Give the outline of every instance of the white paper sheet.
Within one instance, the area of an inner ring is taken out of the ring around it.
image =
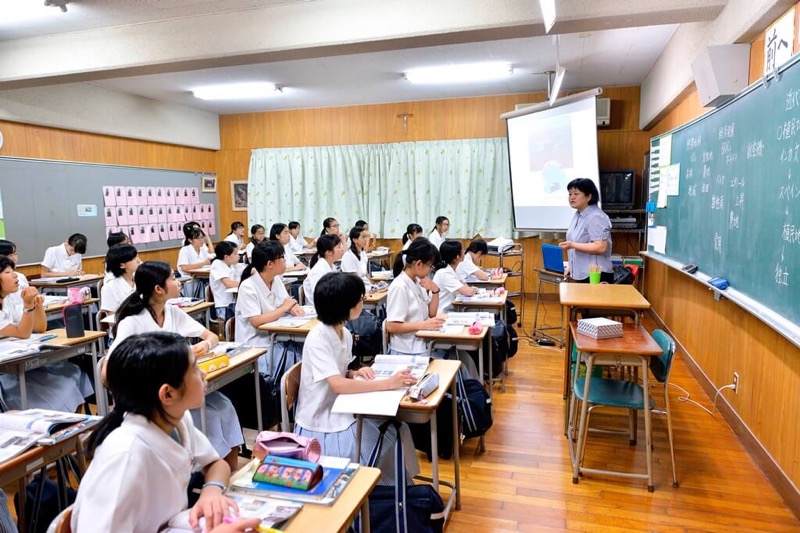
[[[652,245],[655,252],[663,254],[666,253],[666,244],[667,230],[666,226],[657,226],[648,228],[648,240],[647,238],[648,245]]]
[[[400,390],[369,392],[365,393],[347,394],[340,394],[335,401],[331,410],[334,413],[339,413],[358,414],[380,416],[396,416],[400,403],[406,392],[405,388]]]

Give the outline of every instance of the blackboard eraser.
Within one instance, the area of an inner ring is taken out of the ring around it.
[[[708,283],[714,287],[719,290],[724,290],[728,288],[729,284],[727,280],[723,278],[719,277],[715,277],[708,280]]]
[[[682,269],[685,273],[686,272],[690,274],[694,274],[698,269],[697,265],[692,263],[692,264],[683,265]]]

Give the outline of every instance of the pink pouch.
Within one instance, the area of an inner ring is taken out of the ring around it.
[[[321,455],[321,445],[317,439],[304,437],[288,432],[261,431],[256,438],[253,453],[257,458],[262,459],[268,455],[272,455],[300,459],[313,462],[318,462]]]
[[[88,287],[70,287],[67,289],[68,295],[68,301],[73,304],[79,304],[84,302],[88,298],[90,291]]]

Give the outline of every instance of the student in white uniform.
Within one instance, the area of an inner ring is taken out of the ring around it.
[[[25,378],[28,407],[74,412],[93,391],[87,376],[73,363],[62,361],[48,364],[43,367],[27,371]],[[14,270],[15,264],[8,256],[0,256],[0,335],[22,339],[27,339],[34,333],[43,333],[46,329],[46,319],[43,304],[44,300],[35,287],[28,286],[20,290],[20,279]],[[2,373],[0,377],[0,401],[4,410],[22,408],[18,375]]]
[[[310,249],[315,247],[316,240],[312,240],[309,244],[301,234],[301,224],[297,221],[289,221],[288,227],[291,239],[289,245],[293,253],[297,254],[302,253],[305,249]]]
[[[100,303],[100,309],[112,313],[116,313],[122,302],[130,296],[135,290],[134,275],[141,262],[135,247],[128,244],[116,244],[109,249],[106,256],[106,264],[113,277],[110,281],[104,282],[101,292]]]
[[[463,249],[460,241],[454,240],[446,240],[440,246],[439,251],[441,259],[440,268],[438,268],[433,278],[433,282],[440,289],[438,309],[437,314],[441,314],[452,310],[452,305],[455,298],[459,293],[465,296],[474,296],[477,292],[477,288],[465,285],[456,273],[455,269],[464,257]]]
[[[289,247],[291,236],[287,225],[283,223],[276,223],[270,228],[269,239],[278,243],[284,247],[286,271],[304,270],[306,267],[297,258]]]
[[[224,240],[233,243],[236,247],[237,251],[244,251],[246,246],[244,239],[244,234],[245,228],[244,224],[240,221],[234,221],[231,225],[231,232],[226,236]]]
[[[235,312],[234,303],[235,299],[232,293],[227,292],[227,289],[237,287],[238,283],[235,265],[238,263],[238,253],[235,245],[229,241],[222,241],[215,246],[215,255],[209,275],[210,285],[214,301],[216,315],[218,319],[227,320],[233,317]]]
[[[456,273],[463,282],[471,275],[480,280],[485,281],[490,280],[490,275],[479,268],[482,257],[488,253],[488,246],[483,239],[476,239],[470,243],[467,249],[463,260],[456,268]]]
[[[189,238],[191,230],[195,229],[202,230],[201,226],[198,222],[194,221],[189,221],[184,224],[182,229],[185,237],[184,246],[189,244]],[[209,253],[215,247],[209,236],[204,234],[204,241],[203,243],[206,249]]]
[[[254,247],[260,243],[265,242],[266,238],[266,231],[264,226],[260,224],[254,224],[249,231],[251,235],[250,240],[245,249],[246,256],[248,261],[251,262],[252,260],[252,255]]]
[[[364,248],[367,253],[372,252],[373,237],[370,231],[368,222],[362,219],[360,219],[355,222],[354,227],[362,227],[368,233],[366,234],[367,242]]]
[[[422,227],[418,224],[412,223],[407,226],[406,233],[403,235],[402,240],[403,246],[402,250],[407,250],[413,241],[418,238],[423,237],[423,231]]]
[[[107,248],[110,249],[114,246],[120,244],[131,244],[130,240],[127,234],[123,232],[109,232],[107,239]],[[107,261],[104,265],[105,274],[104,277],[104,283],[111,281],[115,276],[110,270]]]
[[[205,242],[206,234],[199,228],[191,228],[188,233],[187,237],[188,243],[180,249],[177,263],[179,272],[183,276],[188,276],[184,270],[197,269],[211,264],[212,258]]]
[[[323,228],[319,236],[328,235],[337,235],[340,239],[345,247],[347,245],[347,238],[344,234],[340,229],[340,225],[336,218],[331,217],[323,219]]]
[[[193,426],[189,410],[198,408],[204,403],[205,373],[196,364],[196,355],[183,337],[173,333],[158,332],[130,336],[118,344],[106,366],[106,381],[115,401],[112,411],[106,415],[90,436],[88,448],[93,459],[80,485],[77,497],[72,509],[71,530],[76,533],[135,532],[158,532],[172,519],[187,508],[187,490],[192,472],[203,470],[205,481],[198,500],[189,513],[189,525],[197,528],[200,517],[204,517],[206,530],[216,533],[240,531],[257,527],[258,520],[241,520],[222,526],[224,517],[237,514],[237,506],[223,494],[230,481],[230,467],[219,456],[205,436]]]
[[[369,366],[354,371],[347,368],[352,358],[353,335],[343,326],[347,320],[357,318],[363,309],[364,286],[353,276],[343,273],[326,273],[316,286],[314,299],[320,323],[309,332],[303,348],[303,359],[295,420],[295,432],[300,435],[319,439],[323,454],[341,457],[352,457],[355,449],[356,422],[352,415],[332,413],[331,409],[337,395],[396,389],[409,386],[416,381],[408,370],[394,375],[385,380],[374,380],[374,373]],[[361,455],[362,465],[367,461],[378,435],[378,423],[366,418],[363,428]],[[386,485],[394,483],[393,446],[384,446],[379,464],[384,473],[381,482]],[[406,454],[407,469],[413,477],[419,470],[415,455],[410,452]],[[396,437],[391,434],[385,442],[396,443]],[[413,442],[407,442],[406,450],[413,450]],[[408,441],[411,434],[401,429],[401,435],[408,433]]]
[[[159,261],[148,261],[141,264],[135,274],[136,292],[124,301],[117,313],[114,335],[115,341],[110,350],[110,354],[114,353],[123,340],[132,335],[160,331],[176,333],[188,338],[201,338],[200,342],[191,347],[196,357],[200,357],[212,350],[219,342],[217,336],[176,306],[166,304],[168,299],[177,297],[179,290],[178,283],[171,268],[167,263]],[[241,429],[235,409],[229,399],[219,392],[212,392],[206,399],[207,435],[215,449],[234,469],[238,467],[238,448],[244,441]],[[201,427],[200,412],[197,408],[192,413],[196,427]]]
[[[16,244],[6,239],[0,239],[0,256],[8,256],[15,264],[19,264]],[[17,294],[19,295],[23,289],[29,286],[29,283],[25,275],[20,272],[16,272],[19,282],[19,291]]]
[[[306,305],[314,305],[314,291],[317,283],[323,275],[334,270],[335,263],[341,260],[344,252],[342,243],[338,236],[333,234],[329,234],[320,237],[317,241],[317,252],[312,258],[310,264],[311,268],[308,275],[303,283],[303,289],[306,302]]]
[[[433,245],[440,249],[441,244],[446,240],[450,224],[450,222],[448,218],[444,216],[438,216],[435,221],[435,225],[428,238]]]
[[[251,347],[267,348],[268,354],[259,358],[259,372],[267,374],[271,369],[275,369],[278,362],[278,347],[272,349],[270,336],[266,333],[258,330],[259,326],[276,320],[288,312],[296,316],[303,316],[304,312],[295,299],[289,296],[280,276],[284,270],[284,249],[278,242],[268,241],[255,247],[252,256],[251,267],[242,276],[235,307],[235,337],[237,341]],[[270,357],[272,362],[269,366],[265,357]]]
[[[341,262],[341,271],[343,272],[356,274],[364,283],[366,287],[371,287],[371,282],[368,273],[368,262],[367,253],[365,249],[367,244],[369,231],[360,226],[355,226],[350,230],[349,234],[350,248],[343,254]]]
[[[427,353],[427,346],[424,340],[417,338],[415,333],[420,330],[439,330],[444,322],[442,318],[436,316],[438,309],[440,289],[428,276],[433,265],[439,261],[439,251],[423,236],[413,241],[409,247],[398,254],[393,268],[394,278],[388,289],[387,304],[386,329],[389,334],[389,354],[419,355]]]
[[[85,254],[87,249],[87,239],[85,235],[79,233],[75,233],[68,238],[64,243],[51,247],[47,248],[41,266],[41,277],[50,277],[79,276],[83,274],[82,267],[82,254]]]

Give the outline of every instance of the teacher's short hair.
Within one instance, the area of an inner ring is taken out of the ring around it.
[[[592,180],[585,178],[576,178],[567,184],[567,190],[576,189],[586,195],[590,195],[589,205],[596,205],[600,199],[600,195],[596,185]]]

